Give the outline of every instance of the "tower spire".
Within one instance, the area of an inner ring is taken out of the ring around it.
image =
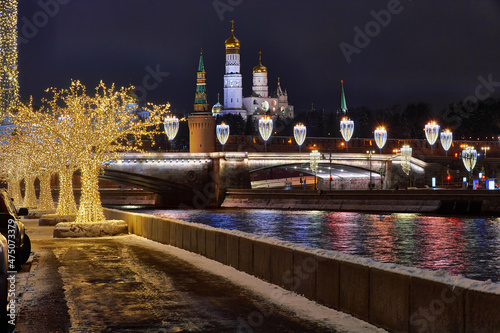
[[[203,49],[201,49],[199,62],[198,71],[199,72],[204,72],[205,70],[204,71],[203,55]]]
[[[201,50],[200,55],[199,64],[197,74],[197,84],[195,96],[195,100],[194,107],[195,111],[200,112],[209,112],[209,105],[207,100],[206,83],[206,74],[203,61],[203,50]]]
[[[347,108],[346,101],[345,97],[343,84],[343,80],[341,80],[341,107],[340,107],[343,112],[346,113],[348,109]]]

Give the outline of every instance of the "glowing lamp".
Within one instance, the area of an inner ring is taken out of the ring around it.
[[[412,149],[410,146],[406,145],[405,145],[400,149],[402,160],[402,168],[404,173],[408,175],[411,170],[411,163]]]
[[[174,116],[166,116],[168,117],[164,119],[164,126],[165,132],[167,136],[170,141],[174,139],[178,132],[179,128],[179,120]]]
[[[318,166],[321,154],[316,150],[313,150],[310,154],[310,166],[311,170],[315,175],[317,172]]]
[[[430,145],[433,146],[437,139],[439,135],[439,131],[440,127],[436,122],[432,121],[425,125],[425,132],[426,138]]]
[[[301,146],[304,142],[306,137],[306,133],[307,131],[306,126],[300,123],[294,126],[294,136],[295,140],[299,147],[299,153],[301,149]]]
[[[314,178],[315,182],[315,190],[316,188],[316,177],[318,169],[319,161],[321,156],[319,152],[317,150],[313,150],[310,154],[310,166],[311,170],[315,176]]]
[[[477,160],[477,151],[473,148],[475,147],[468,147],[462,151],[462,160],[467,171],[470,172],[473,170],[476,164]]]
[[[230,127],[224,123],[221,124],[216,126],[216,133],[218,141],[221,143],[222,147],[223,151],[224,150],[224,146],[228,139],[230,131]]]
[[[340,130],[343,137],[346,142],[349,142],[353,134],[354,126],[354,122],[351,120],[345,117],[341,120],[340,125]]]
[[[273,127],[273,123],[272,119],[268,116],[267,116],[260,119],[259,120],[259,131],[261,136],[265,142],[265,148],[267,152],[267,141],[270,137],[272,133]]]
[[[451,131],[447,129],[447,130],[444,131],[440,133],[440,141],[443,148],[446,152],[450,149],[453,139],[453,135]]]
[[[387,132],[384,127],[377,127],[375,131],[374,132],[374,137],[376,144],[380,150],[385,146],[387,139]]]

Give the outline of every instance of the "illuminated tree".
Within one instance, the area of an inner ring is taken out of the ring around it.
[[[36,136],[24,129],[17,127],[4,134],[5,138],[2,141],[3,145],[2,149],[5,153],[4,158],[8,161],[5,165],[8,174],[12,175],[15,182],[13,190],[17,192],[17,187],[21,179],[24,179],[25,187],[25,195],[22,204],[26,207],[36,208],[38,204],[35,192],[35,180],[36,180],[40,163],[40,153],[37,147]],[[16,204],[21,204],[20,200],[16,200]]]
[[[18,0],[2,0],[0,3],[0,114],[0,120],[4,120],[9,110],[14,106],[19,89],[18,80],[17,57],[18,57],[17,46],[17,14]]]
[[[10,139],[10,131],[4,133],[3,131],[1,140],[2,146],[0,150],[0,172],[1,178],[7,182],[8,187],[8,191],[10,195],[13,199],[15,204],[21,205],[23,201],[20,184],[23,179],[23,175],[22,170],[18,167],[16,159],[17,149],[14,142]]]
[[[40,181],[40,188],[39,209],[44,210],[51,210],[54,208],[51,191],[50,182],[51,175],[55,173],[59,174],[59,195],[56,215],[76,215],[77,211],[72,184],[73,173],[78,169],[77,161],[69,149],[67,143],[57,137],[55,134],[45,130],[41,130],[41,126],[33,126],[19,117],[12,118],[16,123],[16,131],[23,134],[22,136],[27,146],[31,147],[36,150],[39,161],[38,177]],[[53,126],[61,125],[63,131],[65,131],[65,125],[66,117],[62,116],[56,117],[47,117],[45,121],[51,121]],[[31,100],[28,104],[19,103],[18,110],[24,114],[35,114]],[[35,139],[30,143],[30,137]]]
[[[120,152],[134,150],[141,151],[142,137],[147,136],[152,137],[155,133],[159,133],[159,126],[167,112],[170,105],[150,106],[148,118],[139,122],[133,108],[128,105],[130,88],[115,89],[113,84],[109,89],[102,81],[95,91],[94,97],[87,95],[85,86],[78,81],[72,81],[69,89],[56,90],[50,89],[53,94],[52,100],[45,101],[45,105],[40,112],[33,112],[32,108],[21,107],[13,118],[19,122],[26,122],[38,126],[48,133],[56,135],[58,139],[66,143],[74,159],[78,161],[81,176],[82,192],[76,222],[99,222],[105,220],[98,188],[98,175],[102,170],[104,162],[117,159]],[[68,120],[63,122],[54,120],[61,114]]]

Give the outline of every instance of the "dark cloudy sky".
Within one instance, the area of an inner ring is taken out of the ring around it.
[[[374,108],[422,101],[441,106],[473,96],[500,96],[500,1],[422,0],[381,1],[367,0],[143,0],[19,0],[19,53],[21,94],[40,98],[46,87],[67,87],[71,78],[82,80],[89,87],[96,86],[99,80],[124,85],[133,84],[144,88],[147,100],[157,103],[170,102],[175,110],[191,112],[194,99],[196,73],[200,49],[203,48],[208,81],[209,103],[215,104],[218,92],[222,94],[225,56],[224,41],[230,34],[231,19],[236,20],[235,35],[241,42],[241,58],[245,97],[251,94],[252,68],[258,63],[258,51],[263,51],[263,64],[268,67],[270,90],[275,90],[278,76],[297,111],[308,109],[313,102],[317,108],[338,109],[340,79],[344,80],[348,106],[368,106]],[[369,40],[357,37],[356,27],[365,33],[368,27]],[[347,59],[340,46],[342,42],[345,49],[354,50]],[[374,22],[378,12],[383,24]],[[149,72],[158,72],[155,79]],[[487,88],[483,80],[491,81]]]

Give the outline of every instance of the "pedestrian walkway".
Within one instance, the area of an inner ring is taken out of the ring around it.
[[[354,327],[353,332],[381,331],[349,316],[324,308],[326,318],[320,320],[300,315],[288,306],[282,307],[266,297],[247,289],[225,277],[214,274],[198,267],[200,262],[219,271],[233,271],[230,275],[246,275],[231,268],[179,249],[157,243],[132,235],[102,238],[52,239],[52,227],[38,227],[38,220],[27,220],[26,226],[33,243],[34,256],[21,300],[21,309],[17,319],[15,332],[37,333],[50,332],[329,332],[348,331],[338,327]],[[247,280],[257,280],[250,283],[262,283],[262,290],[269,288],[280,293],[281,289],[247,275]],[[299,302],[314,303],[285,291],[281,291]],[[336,317],[342,322],[332,324]]]

